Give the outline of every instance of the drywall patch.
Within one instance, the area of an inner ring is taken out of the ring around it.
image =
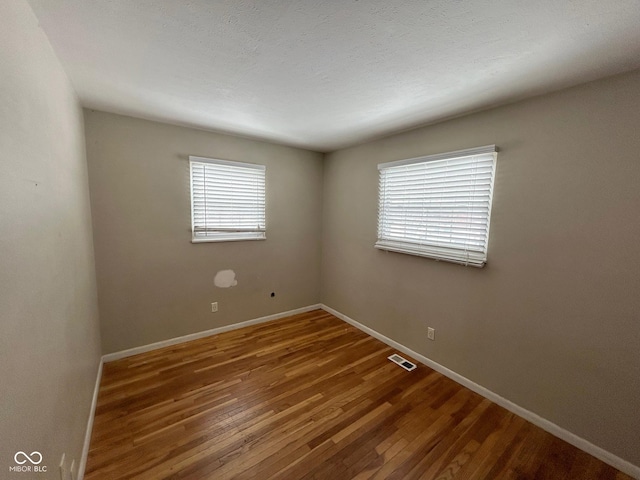
[[[216,287],[223,288],[227,288],[232,287],[237,285],[237,281],[235,279],[236,273],[232,270],[222,270],[218,271],[214,279],[214,283]]]

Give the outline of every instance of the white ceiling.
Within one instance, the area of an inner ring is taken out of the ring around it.
[[[328,151],[408,128],[640,67],[640,0],[182,0],[29,0],[85,107],[200,128],[260,138],[321,151]]]

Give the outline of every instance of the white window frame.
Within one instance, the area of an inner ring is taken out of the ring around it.
[[[256,240],[266,240],[266,167],[262,165],[203,157],[189,156],[190,168],[191,230],[193,243]],[[228,220],[223,222],[213,216],[196,214],[204,208],[223,211]],[[251,221],[255,221],[255,226],[247,224],[247,219],[242,219],[241,210],[236,210],[233,202],[244,202],[246,211],[247,200],[249,204],[249,212],[244,213]],[[237,191],[235,195],[215,191],[216,186]],[[204,176],[200,180],[200,173],[193,173],[198,169],[202,169]],[[241,191],[245,192],[244,197],[237,194]],[[225,199],[231,199],[231,206]],[[216,182],[216,174],[221,181]],[[251,201],[255,195],[255,204]],[[237,214],[237,218],[232,217]]]
[[[379,164],[379,192],[377,249],[409,254],[471,266],[482,267],[486,264],[492,201],[497,158],[497,149],[495,144],[481,147]]]

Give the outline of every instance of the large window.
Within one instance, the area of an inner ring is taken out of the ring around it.
[[[375,246],[380,249],[428,257],[482,268],[486,262],[493,186],[497,155],[495,145],[393,162],[379,164],[379,200],[378,239]]]
[[[266,222],[265,213],[265,166],[259,165],[190,156],[192,231],[192,242],[252,240],[265,239]]]

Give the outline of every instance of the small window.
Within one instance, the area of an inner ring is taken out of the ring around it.
[[[192,242],[255,240],[265,239],[266,222],[265,217],[265,166],[259,165],[190,156],[192,231]]]
[[[382,164],[378,165],[379,173],[379,201],[378,238],[375,248],[420,256],[467,265],[482,267],[486,262],[493,186],[497,155],[495,145]]]

